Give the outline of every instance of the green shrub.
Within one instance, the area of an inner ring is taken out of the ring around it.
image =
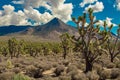
[[[16,74],[14,75],[12,80],[30,80],[30,78],[29,77],[22,74]]]
[[[10,69],[13,68],[13,65],[11,61],[9,60],[7,60],[7,62],[6,67]]]

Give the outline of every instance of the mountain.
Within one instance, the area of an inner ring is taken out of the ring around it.
[[[59,40],[59,36],[62,34],[67,32],[68,33],[72,35],[78,35],[77,29],[64,23],[64,22],[57,18],[55,18],[53,19],[47,23],[46,24],[32,27],[33,26],[26,26],[26,28],[22,26],[17,26],[19,27],[13,26],[12,25],[12,29],[8,29],[6,26],[5,28],[9,30],[6,35],[9,36],[36,36],[43,39],[55,40]],[[14,29],[13,31],[11,30]]]
[[[15,33],[21,31],[22,31],[30,27],[33,27],[31,26],[17,26],[11,25],[9,26],[1,26],[0,29],[0,36],[3,36],[11,33]]]

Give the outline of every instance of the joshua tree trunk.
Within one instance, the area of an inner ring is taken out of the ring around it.
[[[65,47],[64,46],[64,51],[63,58],[66,59],[67,51]]]
[[[113,62],[114,60],[114,58],[112,54],[110,56],[110,61]]]
[[[92,63],[87,59],[86,60],[86,68],[85,73],[90,72],[88,71],[92,71],[92,67],[93,67]]]

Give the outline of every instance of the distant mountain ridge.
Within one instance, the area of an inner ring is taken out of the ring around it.
[[[52,39],[50,40],[54,39],[58,40],[60,35],[67,32],[68,33],[74,35],[78,35],[77,29],[71,26],[64,23],[64,22],[57,18],[55,18],[53,19],[47,23],[43,25],[36,26],[32,27],[34,26],[15,26],[1,27],[0,29],[4,32],[0,32],[1,35],[0,36],[5,36],[3,35],[12,36],[22,36],[26,35],[33,36],[37,36],[44,39],[44,38],[47,39]],[[4,30],[7,30],[5,33]],[[3,28],[5,29],[2,29]]]
[[[33,27],[31,26],[17,26],[12,25],[8,26],[1,26],[0,29],[0,36],[3,36],[11,33],[15,33],[26,29],[30,27]]]

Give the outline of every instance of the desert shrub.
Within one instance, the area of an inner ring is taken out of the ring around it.
[[[15,63],[14,66],[15,67],[21,67],[23,65],[19,63]]]
[[[89,80],[99,80],[99,76],[96,71],[91,71],[93,72],[89,72],[85,75],[87,76]]]
[[[103,69],[103,67],[99,64],[95,63],[93,66],[94,70],[96,70],[99,75]]]
[[[30,80],[30,78],[29,77],[22,74],[15,74],[12,79],[13,80]]]
[[[119,68],[120,70],[120,63],[116,63],[116,68]]]
[[[79,69],[83,70],[84,72],[85,68],[85,64],[84,64],[80,62],[76,64],[76,67]]]
[[[120,77],[120,69],[118,68],[113,68],[111,71],[111,79],[114,79]]]
[[[34,67],[36,66],[31,65],[26,68],[26,73],[24,73],[30,77],[37,78],[39,78],[43,76],[42,73],[43,70],[39,68]]]
[[[54,68],[58,66],[58,63],[56,62],[52,62],[52,67],[54,67]]]
[[[17,74],[21,72],[21,69],[19,68],[13,68],[12,71],[16,74]]]
[[[0,80],[12,80],[12,78],[14,75],[14,73],[12,72],[5,72],[1,74],[0,75]]]
[[[111,62],[105,65],[107,66],[105,67],[110,68],[115,68],[117,66],[113,63]]]
[[[6,70],[6,68],[0,65],[0,74],[5,72]]]
[[[88,80],[85,74],[83,73],[79,73],[77,74],[73,76],[72,75],[72,80]]]
[[[65,60],[62,62],[64,66],[68,66],[69,65],[69,61],[67,60]]]
[[[71,72],[72,71],[77,71],[78,70],[76,66],[72,64],[70,64],[67,69],[67,73]]]
[[[71,77],[69,76],[61,76],[60,75],[59,80],[71,80]]]
[[[47,64],[46,62],[42,62],[41,64],[37,64],[36,67],[43,70],[43,71],[48,70],[50,70],[52,68],[52,64],[50,63]]]
[[[11,68],[15,67],[14,66],[10,60],[8,58],[6,65],[6,67],[11,69]]]
[[[100,79],[103,80],[110,79],[111,77],[111,69],[103,69],[105,70],[101,71],[100,75]]]
[[[48,63],[49,64],[43,64],[42,67],[43,70],[50,70],[52,68],[52,64]]]
[[[58,77],[56,77],[47,76],[43,77],[43,80],[59,80]],[[41,79],[40,78],[40,80],[41,80]]]
[[[56,76],[60,76],[63,71],[64,73],[65,67],[62,65],[61,65],[57,67],[54,72],[56,75]]]

